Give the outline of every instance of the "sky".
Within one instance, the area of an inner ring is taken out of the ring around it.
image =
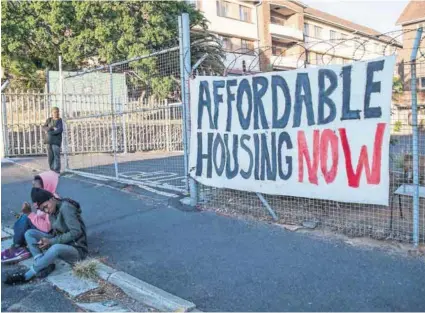
[[[383,33],[400,29],[395,23],[409,1],[407,0],[342,0],[301,0],[301,2],[309,6],[331,14],[374,29]]]

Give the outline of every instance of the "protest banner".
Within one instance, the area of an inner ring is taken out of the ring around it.
[[[189,173],[197,181],[208,186],[269,194],[312,198],[347,202],[388,205],[389,191],[389,160],[390,116],[393,74],[396,57],[391,56],[342,66],[335,65],[290,71],[263,73],[252,76],[224,77],[197,77],[190,82],[191,101],[190,105],[191,127]]]

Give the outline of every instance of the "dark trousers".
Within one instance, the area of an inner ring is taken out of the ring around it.
[[[20,218],[15,222],[14,227],[14,235],[13,242],[15,246],[25,246],[25,233],[27,230],[36,228],[32,223],[28,216],[24,214],[22,214]]]
[[[46,145],[47,149],[47,153],[49,166],[51,170],[56,172],[59,173],[60,173],[61,166],[60,157],[60,146],[56,145],[48,144]]]

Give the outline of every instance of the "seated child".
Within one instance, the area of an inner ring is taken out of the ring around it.
[[[30,204],[25,202],[22,207],[22,213],[18,220],[14,223],[14,230],[13,245],[9,248],[3,251],[1,255],[1,264],[11,263],[15,263],[31,257],[30,253],[26,247],[25,236],[24,238],[25,232],[29,229],[37,229],[45,233],[49,233],[51,229],[49,215],[37,208],[36,203],[34,206],[36,213],[32,212]],[[42,188],[52,193],[55,193],[59,179],[59,175],[52,171],[48,171],[35,176],[33,182],[33,187]]]

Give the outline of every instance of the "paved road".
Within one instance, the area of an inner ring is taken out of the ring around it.
[[[64,177],[60,181],[59,194],[77,199],[81,202],[88,230],[91,253],[106,256],[114,266],[167,291],[194,302],[200,310],[209,311],[425,311],[425,260],[390,255],[378,250],[366,250],[349,246],[337,241],[316,239],[305,234],[288,232],[279,227],[220,216],[207,212],[192,212],[180,210],[167,205],[167,199],[161,197],[151,198],[149,194],[139,197],[103,186]],[[27,199],[30,173],[14,166],[2,164],[2,222],[13,222],[4,211],[19,207],[22,199]]]
[[[28,284],[12,286],[6,285],[2,283],[1,288],[1,311],[22,312],[68,312],[81,311],[75,306],[71,300],[44,280],[36,280]],[[4,277],[7,272],[19,269],[19,266],[13,265],[2,266],[2,277]]]

